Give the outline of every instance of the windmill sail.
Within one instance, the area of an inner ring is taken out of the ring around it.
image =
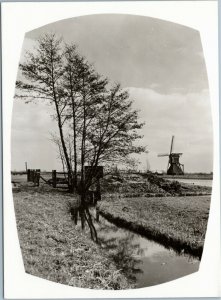
[[[173,151],[173,146],[174,136],[172,136],[171,144],[170,153],[170,155]]]

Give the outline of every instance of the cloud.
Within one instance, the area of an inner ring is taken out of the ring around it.
[[[180,89],[184,88],[183,93],[185,94],[186,90],[193,91],[198,91],[208,86],[206,71],[199,31],[175,23],[153,18],[132,15],[114,14],[99,14],[67,19],[52,23],[36,29],[27,33],[26,36],[29,39],[36,39],[43,34],[51,31],[64,38],[65,42],[72,42],[78,45],[79,52],[87,58],[90,63],[94,63],[97,71],[113,81],[119,81],[123,87],[129,86],[156,89],[152,84],[154,82],[157,86],[158,92],[171,94],[171,90],[175,87]]]
[[[147,123],[142,130],[144,137],[143,143],[148,144],[149,153],[148,155],[152,169],[156,169],[160,170],[165,168],[168,158],[158,158],[157,153],[168,153],[170,148],[171,138],[175,134],[175,140],[174,151],[183,153],[181,159],[185,166],[187,171],[205,171],[209,172],[212,171],[212,153],[213,149],[212,132],[212,124],[209,94],[208,90],[203,90],[198,93],[178,94],[180,93],[166,94],[161,94],[151,89],[145,89],[130,87],[128,89],[133,100],[134,98],[134,108],[140,110],[139,116]],[[147,154],[140,157],[144,166],[146,164]]]
[[[143,169],[146,165],[148,159],[152,170],[165,170],[167,163],[167,157],[158,158],[157,153],[168,153],[170,148],[171,138],[175,134],[175,140],[174,151],[184,153],[180,160],[185,166],[185,170],[190,172],[199,171],[204,171],[208,172],[212,171],[212,125],[209,95],[208,90],[204,90],[199,93],[190,93],[185,95],[177,93],[169,94],[161,94],[151,89],[146,89],[130,87],[128,89],[131,97],[134,101],[133,106],[140,111],[139,116],[146,124],[142,130],[144,137],[141,142],[143,145],[147,145],[148,154],[143,154],[139,156]],[[50,170],[54,168],[59,170],[60,164],[57,158],[57,153],[56,148],[52,143],[50,139],[50,132],[57,130],[57,124],[49,117],[53,112],[52,108],[44,103],[39,103],[35,104],[31,103],[27,104],[21,101],[14,101],[12,125],[12,169],[20,169],[24,168],[24,162],[28,161],[30,167]]]
[[[57,155],[57,151],[50,139],[50,132],[53,132],[57,130],[57,124],[51,119],[50,115],[52,115],[53,111],[51,107],[42,102],[36,104],[32,103],[26,104],[22,101],[16,100],[14,102],[12,120],[11,144],[12,164],[12,169],[20,170],[24,169],[24,162],[27,161],[30,168],[36,168],[52,170],[53,168],[58,169],[60,165],[59,161],[56,161]]]
[[[110,79],[110,82],[120,82],[123,87],[129,87],[130,94],[134,100],[134,107],[140,109],[140,116],[146,123],[143,132],[144,137],[142,143],[147,145],[149,150],[149,158],[152,169],[165,169],[166,162],[164,158],[157,158],[157,153],[169,151],[171,136],[175,134],[175,151],[184,153],[182,158],[187,170],[192,171],[205,170],[212,171],[212,126],[207,77],[199,31],[167,21],[145,17],[128,15],[101,14],[80,17],[63,20],[38,28],[26,34],[21,54],[21,62],[25,61],[24,54],[26,50],[35,51],[36,41],[41,35],[50,32],[55,32],[58,36],[62,36],[65,42],[72,42],[78,45],[79,52],[87,58],[90,63],[94,63],[97,71]],[[56,152],[50,141],[50,131],[54,131],[57,127],[50,117],[51,112],[48,106],[39,103],[35,105],[31,103],[27,105],[21,102],[15,101],[13,113],[12,132],[12,168],[22,169],[25,158],[38,168],[46,168],[51,169],[56,163]],[[146,163],[147,153],[141,159],[144,165]]]

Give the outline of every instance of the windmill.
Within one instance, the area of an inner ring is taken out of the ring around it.
[[[184,173],[184,165],[182,164],[180,164],[179,160],[180,156],[184,153],[173,153],[174,136],[172,136],[170,151],[170,153],[168,154],[158,154],[158,157],[162,157],[167,156],[169,157],[167,168],[167,174],[170,175],[183,175]]]

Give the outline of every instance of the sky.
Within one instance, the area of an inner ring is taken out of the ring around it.
[[[199,32],[190,28],[173,23],[147,17],[127,15],[111,15],[107,14],[86,16],[63,20],[42,27],[26,33],[21,54],[21,61],[24,61],[24,54],[26,50],[32,50],[38,38],[46,32],[52,32],[63,38],[65,42],[74,42],[78,47],[78,51],[87,58],[89,62],[94,64],[96,70],[109,79],[111,83],[120,82],[123,88],[128,90],[132,99],[134,108],[139,110],[140,119],[146,123],[142,130],[143,137],[142,144],[146,145],[149,153],[139,156],[140,168],[144,169],[149,165],[151,170],[156,171],[166,170],[168,157],[157,157],[157,153],[169,153],[172,134],[175,136],[174,152],[183,152],[180,161],[184,164],[186,172],[211,172],[213,168],[212,122],[209,95],[207,76]],[[60,168],[55,147],[50,139],[50,133],[56,130],[56,125],[50,117],[50,107],[43,102],[25,104],[20,100],[14,100],[12,124],[12,170],[19,170],[24,169],[25,160],[30,168],[37,168],[49,170]]]

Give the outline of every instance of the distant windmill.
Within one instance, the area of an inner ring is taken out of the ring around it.
[[[167,168],[167,174],[170,175],[183,175],[184,173],[184,165],[182,164],[180,164],[179,160],[180,156],[184,153],[173,153],[174,136],[172,136],[170,151],[170,153],[168,154],[159,154],[158,157],[170,156],[169,157]]]

